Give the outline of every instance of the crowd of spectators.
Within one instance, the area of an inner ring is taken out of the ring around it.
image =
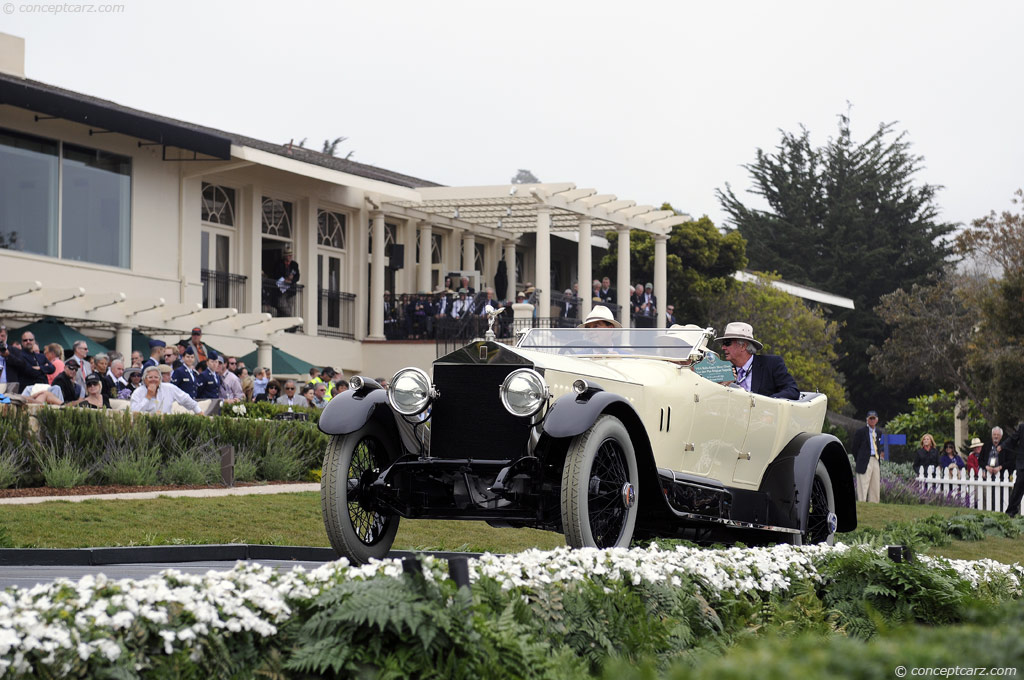
[[[920,441],[920,445],[915,454],[913,465],[915,472],[927,474],[942,470],[958,474],[965,470],[971,471],[980,479],[999,478],[1004,471],[1010,472],[1015,470],[1017,454],[1012,448],[1003,446],[1003,429],[997,426],[991,429],[991,440],[983,443],[979,437],[972,438],[967,447],[967,456],[959,451],[953,441],[945,441],[943,447],[939,450],[931,434],[924,434]]]
[[[194,413],[205,413],[199,403],[208,400],[219,405],[264,401],[290,406],[325,407],[332,397],[349,388],[341,372],[329,367],[311,369],[309,382],[288,380],[282,384],[268,367],[256,367],[251,373],[238,357],[220,355],[203,344],[201,328],[193,329],[192,336],[173,345],[154,339],[149,341],[150,357],[144,360],[141,352],[133,351],[127,367],[123,357],[115,351],[90,355],[86,341],[76,341],[68,353],[60,344],[52,343],[38,350],[33,332],[25,330],[18,339],[8,344],[7,327],[0,325],[0,384],[17,383],[19,392],[26,403],[101,409],[110,407],[111,399],[125,400],[133,412],[170,413],[175,403]]]
[[[392,340],[448,339],[479,337],[487,328],[487,307],[505,310],[498,318],[493,331],[502,339],[513,335],[513,303],[528,303],[537,306],[539,290],[529,282],[511,298],[499,299],[493,287],[477,291],[471,286],[468,278],[463,277],[454,288],[450,277],[433,293],[394,295],[385,290],[383,304],[385,338]],[[582,300],[578,283],[574,282],[571,287],[551,295],[551,318],[543,322],[544,326],[575,327],[581,323]],[[630,315],[633,327],[652,328],[657,327],[658,303],[651,283],[633,285],[630,300]],[[607,306],[617,318],[619,312],[615,293],[608,276],[592,282],[592,303]],[[673,306],[669,305],[665,313],[666,327],[676,323]]]

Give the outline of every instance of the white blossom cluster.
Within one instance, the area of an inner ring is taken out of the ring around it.
[[[800,547],[779,545],[765,548],[732,548],[713,550],[683,547],[667,550],[657,548],[576,549],[562,548],[551,551],[528,550],[517,554],[500,557],[485,555],[476,561],[476,573],[494,578],[508,588],[520,586],[535,587],[550,583],[580,580],[596,575],[632,583],[669,581],[673,585],[681,585],[683,575],[697,576],[713,591],[739,593],[755,591],[787,590],[793,580],[818,579],[814,558],[823,552],[845,550],[844,546],[816,546]]]
[[[344,558],[307,572],[299,566],[287,572],[240,561],[233,570],[191,576],[171,569],[144,580],[110,580],[102,575],[85,577],[75,583],[64,579],[27,589],[13,588],[0,593],[0,677],[32,673],[30,660],[47,666],[59,676],[71,670],[67,657],[104,664],[117,662],[128,649],[125,640],[156,630],[163,654],[184,650],[197,659],[206,637],[218,631],[224,634],[247,632],[266,637],[276,635],[277,625],[290,617],[295,607],[312,599],[323,590],[347,580],[400,577],[404,568],[398,559],[376,561],[364,566],[351,566]],[[533,550],[502,556],[487,554],[470,562],[470,579],[495,578],[506,589],[520,587],[539,589],[599,576],[607,582],[665,582],[680,586],[684,577],[697,577],[706,588],[721,593],[786,590],[796,580],[820,580],[816,565],[847,546],[778,546],[763,548],[733,548],[714,550],[693,548],[579,549]],[[974,586],[991,578],[1007,582],[1021,594],[1024,570],[1019,564],[1010,566],[989,560],[967,561],[921,557],[939,564],[949,564]],[[446,562],[426,555],[421,560],[425,577],[435,582],[446,578]]]

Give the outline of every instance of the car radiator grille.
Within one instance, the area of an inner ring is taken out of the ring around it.
[[[515,459],[525,454],[529,436],[529,419],[512,416],[501,404],[499,389],[507,375],[522,365],[434,365],[434,383],[440,395],[433,403],[431,411],[431,456],[439,458],[467,458],[487,460]]]

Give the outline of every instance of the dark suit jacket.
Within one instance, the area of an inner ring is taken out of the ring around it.
[[[854,456],[856,462],[855,467],[857,473],[862,474],[866,472],[868,463],[871,456],[870,428],[866,425],[854,432],[852,440],[850,453]],[[875,430],[876,444],[878,454],[880,458],[884,455],[881,437],[883,433],[880,427],[876,426]]]
[[[1007,457],[1001,460],[1006,460],[1006,468],[1010,468],[1010,459],[1012,456],[1013,462],[1012,467],[1019,472],[1024,470],[1024,421],[1017,426],[1016,430],[1002,440],[1002,452]]]
[[[19,390],[23,390],[29,386],[42,383],[48,383],[47,376],[55,373],[55,367],[46,359],[44,354],[10,347],[7,363],[8,381],[19,383]]]
[[[771,397],[795,400],[799,399],[799,389],[794,378],[790,375],[782,357],[775,355],[754,355],[751,370],[751,392]]]

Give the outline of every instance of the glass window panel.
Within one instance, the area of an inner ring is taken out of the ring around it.
[[[63,155],[61,255],[63,259],[78,260],[126,268],[130,265],[130,234],[131,162],[129,158],[101,151],[65,144]]]
[[[264,197],[262,205],[263,209],[262,220],[262,233],[269,235],[276,236],[287,239],[292,239],[293,206],[291,202],[282,200]]]
[[[210,233],[204,230],[201,234],[201,268],[209,270],[211,269],[210,262],[211,264],[210,251]]]
[[[229,237],[225,235],[216,235],[217,248],[216,253],[216,269],[218,272],[229,273]]]
[[[318,211],[318,244],[335,248],[342,249],[346,249],[346,222],[347,218],[345,214],[324,210]]]
[[[230,226],[235,226],[235,206],[236,194],[233,188],[215,185],[203,182],[202,187],[202,212],[201,219],[206,222]]]
[[[58,234],[58,143],[13,132],[0,130],[0,248],[15,250],[52,256],[57,256]]]

